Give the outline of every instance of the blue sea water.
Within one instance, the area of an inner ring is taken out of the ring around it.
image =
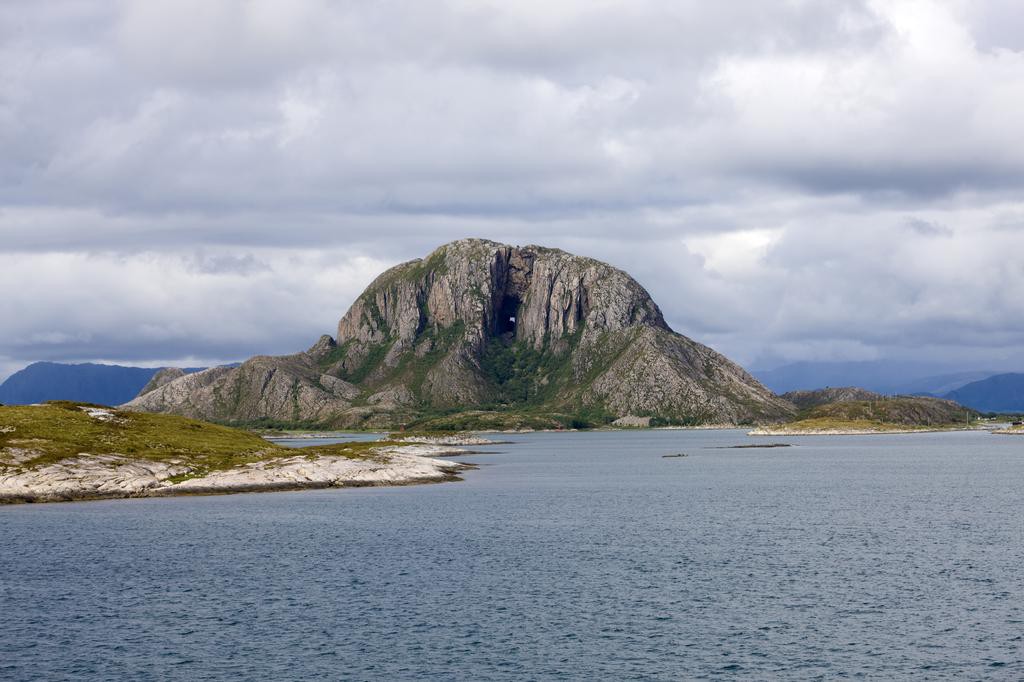
[[[519,434],[464,459],[480,464],[463,482],[421,486],[0,507],[0,680],[203,680],[218,679],[518,680],[523,679],[1024,679],[1024,439],[976,433],[787,439],[795,448],[737,450],[727,446],[755,442],[738,431],[651,431],[624,433]]]

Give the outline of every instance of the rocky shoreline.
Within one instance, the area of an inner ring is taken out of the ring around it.
[[[304,432],[286,433],[275,433],[260,436],[264,439],[271,442],[301,440],[310,440],[341,439],[355,435],[377,434],[383,436],[385,432],[371,431],[366,432],[356,431],[327,431],[323,432],[313,431],[302,431]]]
[[[869,429],[795,429],[760,427],[748,432],[748,436],[815,436],[824,435],[828,436],[843,435],[880,435],[927,433],[985,430],[973,428],[891,428]]]
[[[412,444],[375,448],[367,457],[358,459],[341,456],[310,456],[297,449],[294,455],[256,462],[224,470],[194,474],[181,463],[134,460],[118,455],[81,455],[38,468],[0,473],[0,504],[13,503],[52,502],[186,495],[198,495],[295,490],[315,488],[406,485],[460,480],[457,473],[474,466],[435,458],[441,456],[467,453],[445,445]]]

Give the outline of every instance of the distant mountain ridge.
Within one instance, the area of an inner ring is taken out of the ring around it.
[[[945,397],[971,408],[984,412],[1024,413],[1024,373],[1006,373],[992,376],[982,380],[970,383],[956,390],[949,392]]]
[[[943,396],[969,383],[987,378],[999,372],[988,370],[974,370],[950,372],[941,365],[887,360],[875,361],[819,362],[806,361],[794,363],[768,370],[755,370],[751,373],[774,392],[781,394],[796,391],[821,389],[826,387],[855,386],[881,394],[894,395],[924,395]]]
[[[882,361],[829,362],[800,362],[769,370],[753,371],[754,376],[782,397],[800,406],[808,398],[804,394],[821,396],[821,391],[836,390],[827,387],[857,386],[862,390],[890,396],[928,396],[947,399],[982,412],[1024,413],[1024,373],[976,370],[970,371],[937,373],[934,365]],[[836,402],[834,395],[825,402]]]
[[[0,403],[11,405],[40,403],[49,400],[67,400],[108,405],[118,405],[134,398],[145,385],[159,372],[161,368],[147,368],[89,363],[73,364],[50,362],[36,362],[15,373],[0,385]],[[192,373],[198,369],[178,370]]]

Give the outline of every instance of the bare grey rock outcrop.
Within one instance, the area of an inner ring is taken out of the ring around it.
[[[168,367],[160,369],[140,391],[138,396],[144,395],[181,377],[185,376],[186,372],[183,369],[175,367]]]
[[[0,504],[16,502],[46,502],[99,499],[292,490],[314,488],[401,485],[455,480],[458,472],[468,466],[435,458],[442,455],[462,454],[448,446],[430,445],[378,447],[380,457],[361,459],[325,456],[312,458],[300,454],[187,477],[190,469],[183,464],[139,460],[120,455],[99,455],[83,454],[51,464],[26,470],[0,468]]]
[[[244,423],[265,421],[280,422],[314,422],[325,421],[351,406],[351,402],[359,393],[358,388],[335,376],[323,374],[317,363],[319,344],[307,352],[285,357],[257,356],[236,367],[216,367],[180,377],[139,396],[124,407],[144,411],[172,413],[207,420]]]
[[[126,408],[177,413],[198,418],[239,422],[269,421],[317,423],[332,427],[387,426],[412,423],[428,415],[467,410],[515,411],[525,409],[594,416],[606,422],[625,416],[650,417],[653,423],[699,424],[774,421],[793,414],[793,406],[774,395],[741,368],[708,347],[672,331],[645,289],[625,272],[598,261],[539,246],[517,247],[468,238],[442,246],[426,258],[405,263],[382,273],[357,299],[338,324],[336,340],[325,336],[306,352],[284,357],[256,357],[235,368],[217,368],[176,379],[134,399]]]

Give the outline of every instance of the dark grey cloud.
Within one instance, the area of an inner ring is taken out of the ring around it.
[[[272,271],[272,267],[267,263],[255,257],[251,254],[237,255],[231,254],[211,255],[203,253],[197,253],[192,259],[190,265],[193,272],[205,274],[218,274],[231,273],[245,276],[260,272]]]
[[[919,235],[930,236],[936,236],[950,237],[954,235],[954,231],[950,228],[941,224],[917,218],[910,217],[906,220],[905,225],[911,230]]]
[[[928,356],[936,362],[992,366],[1009,362],[1022,337],[1024,270],[1005,255],[1024,248],[1024,148],[1017,142],[1024,111],[1024,58],[1014,3],[820,1],[802,2],[505,2],[147,1],[58,0],[46,3],[12,2],[0,7],[0,283],[8,294],[1,303],[0,373],[32,359],[218,362],[303,347],[327,331],[378,270],[470,234],[515,243],[544,243],[603,258],[637,275],[678,328],[744,361]]]

